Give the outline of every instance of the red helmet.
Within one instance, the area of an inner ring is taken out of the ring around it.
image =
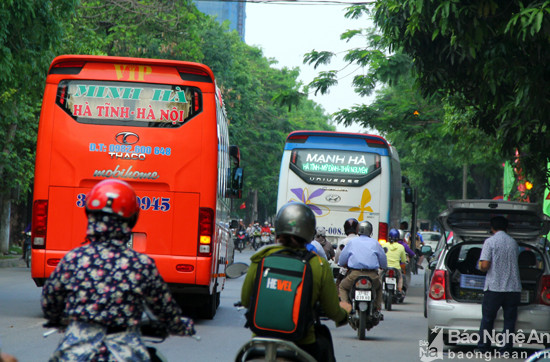
[[[129,221],[129,226],[133,227],[137,221],[139,213],[139,206],[136,194],[132,187],[124,181],[116,179],[107,179],[101,181],[94,186],[86,197],[86,207],[85,205],[86,214],[99,212],[116,215]]]

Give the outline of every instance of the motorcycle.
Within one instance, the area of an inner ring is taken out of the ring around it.
[[[293,342],[281,339],[255,336],[239,348],[234,361],[237,362],[251,361],[282,362],[286,361],[291,362],[315,362],[316,359],[293,343]],[[320,323],[319,305],[316,305],[316,331],[319,329],[319,333],[316,332],[317,337],[322,339],[326,354],[333,357],[328,359],[334,361],[334,351],[329,329]],[[248,267],[246,263],[237,262],[229,265],[226,269],[226,276],[230,279],[236,279],[247,273]],[[233,305],[239,310],[244,309],[240,301]]]
[[[393,268],[387,268],[384,272],[381,278],[383,285],[383,298],[386,311],[391,311],[392,307],[392,303],[398,303],[402,302],[402,298],[401,294],[397,292],[397,286],[399,275],[398,269]]]
[[[264,232],[261,233],[260,243],[260,247],[263,246],[270,244],[271,240],[270,235],[270,233]]]
[[[165,362],[168,360],[152,345],[164,342],[169,336],[168,330],[165,327],[148,309],[145,308],[142,319],[139,324],[139,328],[149,355],[151,362]],[[57,332],[64,333],[66,326],[65,324],[54,325],[48,323],[43,325],[44,328],[53,328],[43,334],[44,339]],[[197,341],[201,341],[201,337],[197,335],[190,336]]]
[[[31,245],[31,232],[27,232],[25,233],[24,242],[25,256],[24,260],[28,269],[31,265],[32,250]]]
[[[257,337],[253,337],[250,341],[246,342],[239,350],[235,358],[235,362],[256,361],[267,361],[271,362],[280,361],[309,362],[315,362],[315,359],[292,342],[274,338]]]
[[[234,241],[235,243],[235,248],[241,252],[245,247],[246,238],[246,234],[244,230],[239,230],[241,231],[238,231]]]
[[[253,231],[252,243],[252,247],[255,251],[256,250],[260,247],[261,243],[261,232],[259,228],[255,228]]]
[[[355,280],[353,285],[349,293],[349,297],[352,305],[352,312],[350,313],[349,320],[350,325],[357,331],[358,338],[361,340],[365,340],[365,331],[370,329],[379,324],[380,321],[383,320],[383,315],[375,310],[374,302],[376,299],[376,291],[373,287],[373,282],[371,278],[367,276],[358,276]]]

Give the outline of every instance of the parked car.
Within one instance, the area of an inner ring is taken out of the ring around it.
[[[424,278],[424,301],[423,305],[424,309],[424,317],[427,318],[427,302],[429,289],[431,278],[433,274],[438,261],[440,253],[444,250],[446,245],[447,237],[441,237],[435,247],[435,248],[430,245],[429,252],[426,256],[427,263],[428,267],[425,269]]]
[[[550,341],[543,335],[550,333],[550,260],[547,252],[548,240],[540,235],[546,235],[550,222],[550,218],[543,214],[540,205],[499,200],[448,200],[448,209],[438,216],[443,229],[443,235],[447,236],[439,241],[436,258],[426,274],[431,274],[426,292],[427,297],[428,341],[432,342],[438,333],[443,332],[443,343],[453,345],[457,338],[449,338],[450,334],[455,337],[456,331],[468,335],[473,335],[479,331],[485,274],[475,268],[484,242],[490,235],[490,218],[497,215],[505,216],[509,221],[508,234],[518,242],[519,252],[519,263],[522,288],[521,304],[518,309],[516,329],[528,337],[533,333],[541,337],[530,341],[543,341],[544,347],[550,347]],[[494,327],[499,333],[502,329],[502,316],[500,312]],[[423,252],[431,254],[431,247],[425,245]]]
[[[424,242],[424,245],[429,245],[431,246],[434,251],[438,243],[441,238],[441,233],[433,231],[420,231],[420,233]]]

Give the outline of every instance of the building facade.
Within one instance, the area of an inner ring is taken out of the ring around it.
[[[238,33],[242,41],[244,41],[245,35],[245,24],[246,12],[245,8],[246,2],[241,0],[233,1],[226,1],[222,0],[218,1],[207,1],[195,0],[195,3],[199,11],[216,18],[221,23],[228,20],[230,24],[230,30],[236,30]]]

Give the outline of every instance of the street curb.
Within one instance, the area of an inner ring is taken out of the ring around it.
[[[26,267],[25,261],[23,259],[22,260],[20,255],[17,255],[12,258],[0,259],[0,268],[25,267]]]

